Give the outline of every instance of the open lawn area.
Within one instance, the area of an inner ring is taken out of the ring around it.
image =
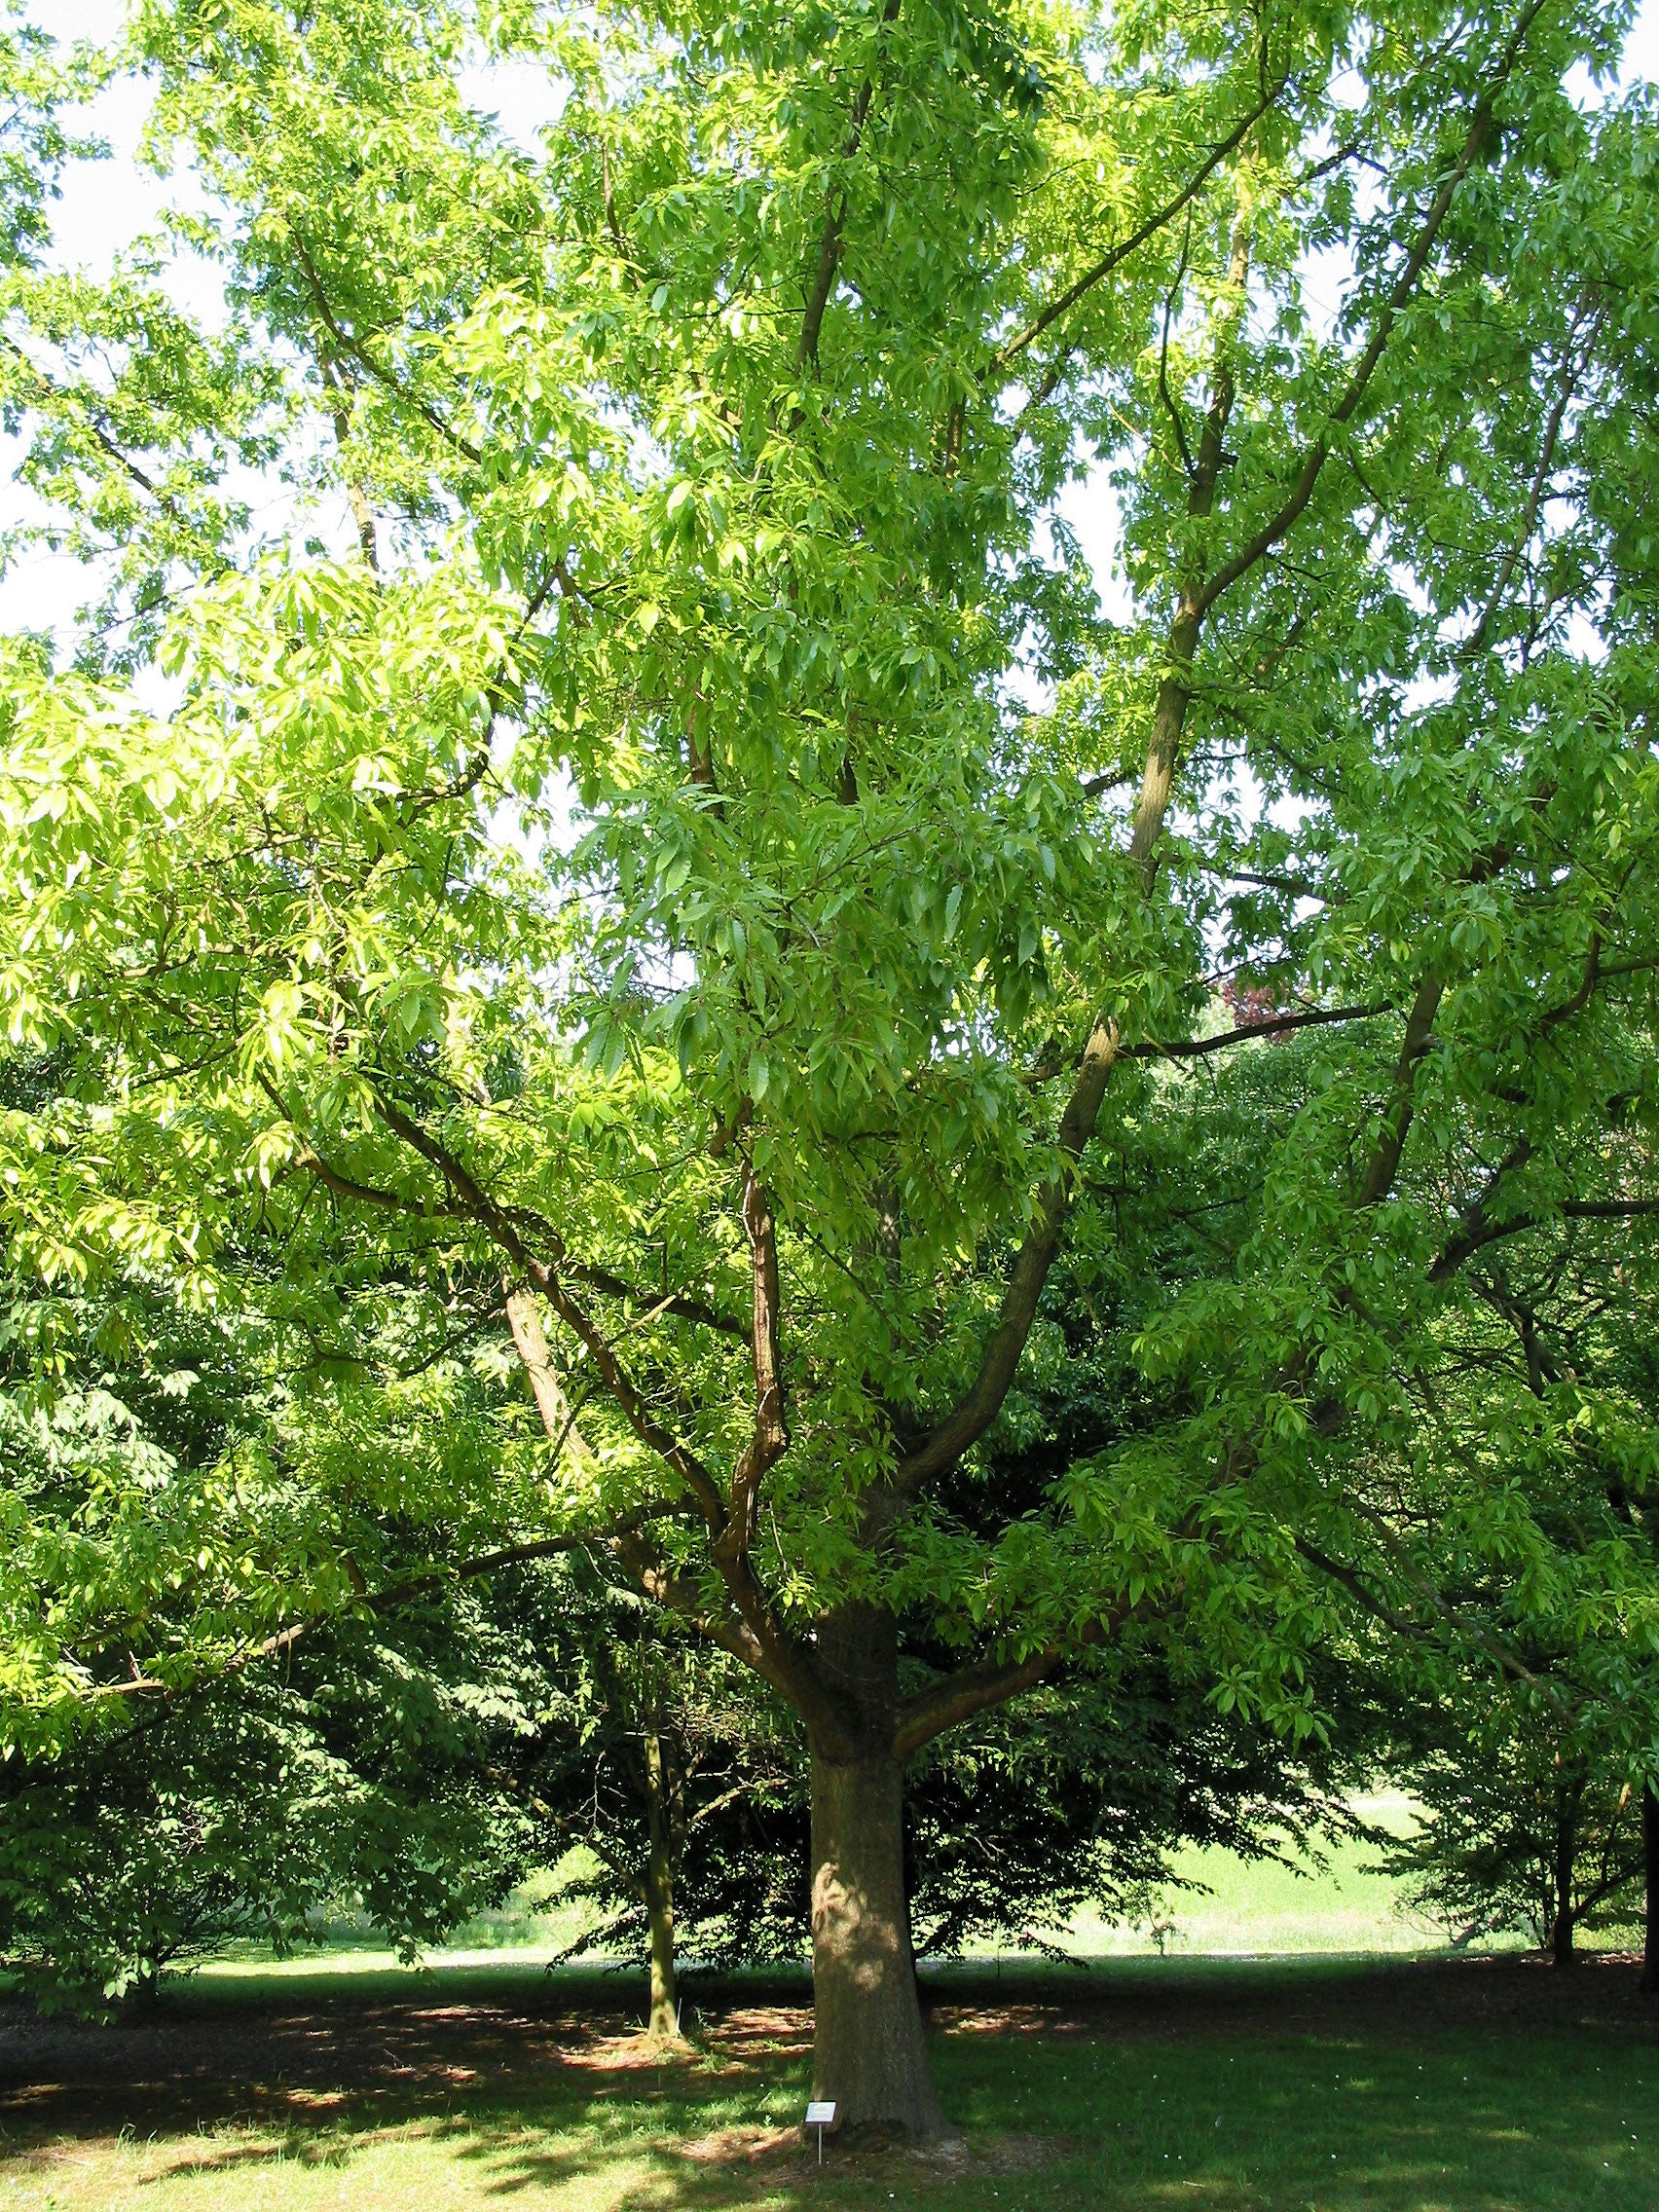
[[[1069,1953],[1087,1959],[1152,1957],[1272,1957],[1306,1954],[1417,1954],[1442,1946],[1445,1933],[1414,1906],[1403,1886],[1380,1867],[1376,1846],[1358,1838],[1327,1839],[1316,1862],[1292,1850],[1285,1859],[1245,1860],[1223,1848],[1183,1847],[1172,1854],[1173,1880],[1141,1920],[1115,1925],[1087,1907],[1066,1928],[1047,1932]],[[562,1955],[582,1930],[603,1922],[604,1914],[563,1896],[566,1881],[592,1861],[579,1845],[561,1864],[530,1877],[497,1908],[461,1925],[430,1960],[437,1967],[487,1965],[507,1953],[541,1965]],[[316,1947],[277,1965],[264,1948],[237,1948],[204,1971],[209,1978],[310,1976],[323,1971],[359,1974],[394,1966],[394,1956],[364,1920],[337,1915],[315,1924]],[[1395,1833],[1410,1829],[1414,1810],[1405,1795],[1388,1791],[1354,1801],[1363,1819]],[[992,1943],[979,1943],[971,1955],[981,1962],[998,1956]],[[1634,1930],[1620,1930],[1618,1940],[1637,1940]],[[1520,1938],[1501,1938],[1495,1947],[1509,1949]]]
[[[1461,1961],[1113,1962],[1087,1976],[967,1970],[933,1981],[934,2064],[966,2146],[929,2156],[830,2142],[821,2174],[794,2133],[807,2088],[810,2023],[802,1986],[787,1981],[702,1987],[694,2056],[658,2064],[633,2035],[617,1979],[545,1974],[522,1962],[404,1975],[362,1972],[205,1978],[167,1993],[151,2022],[97,2030],[5,2013],[0,2028],[0,2212],[304,2212],[314,2205],[426,2212],[525,2201],[568,2212],[703,2212],[726,2206],[1060,2212],[1650,2212],[1659,2201],[1659,2007],[1640,1998],[1629,1963],[1588,1960],[1567,1974],[1513,1956]]]

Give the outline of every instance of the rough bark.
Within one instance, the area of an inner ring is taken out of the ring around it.
[[[916,1982],[903,1850],[903,1768],[893,1746],[897,1703],[897,1635],[893,1616],[871,1605],[844,1605],[819,1626],[819,1663],[858,1720],[858,1755],[839,1758],[814,1742],[811,1760],[812,1920],[815,2016],[814,2097],[835,2101],[843,2126],[888,2128],[918,2138],[938,2138],[949,2132],[931,2080]]]
[[[676,1977],[673,1865],[663,1756],[659,1736],[652,1729],[645,1737],[645,1765],[648,1848],[644,1883],[649,1936],[649,2011],[646,2032],[653,2040],[670,2042],[681,2040]]]
[[[1659,1995],[1659,1784],[1650,1781],[1643,1794],[1643,1847],[1645,1881],[1645,1913],[1644,1957],[1641,1987],[1646,1993]]]
[[[833,1762],[815,1755],[812,1761],[812,1920],[815,2011],[814,2098],[834,2100],[845,2126],[890,2126],[918,2137],[941,2137],[947,2126],[931,2082],[917,1990],[903,1864],[903,1777],[893,1756],[853,1763]]]

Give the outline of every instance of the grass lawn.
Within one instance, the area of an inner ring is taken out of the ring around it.
[[[727,2207],[901,2212],[1659,2212],[1659,2005],[1639,1997],[1634,1968],[1604,1958],[1562,1975],[1520,1954],[1451,1960],[1354,1847],[1311,1876],[1198,1854],[1178,1869],[1209,1890],[1174,1890],[1160,1907],[1166,1956],[1154,1955],[1152,1934],[1078,1923],[1068,1940],[1096,1958],[1088,1972],[984,1957],[929,1975],[937,2079],[967,2146],[932,2156],[830,2142],[822,2174],[795,2135],[809,2082],[810,2018],[804,1975],[690,1983],[697,2047],[686,2061],[664,2063],[635,2037],[642,1975],[541,1972],[537,1959],[571,1938],[574,1922],[543,1880],[417,1972],[396,1969],[360,1927],[329,1929],[322,1952],[285,1963],[234,1959],[168,1988],[153,2021],[103,2029],[39,2020],[0,2002],[0,2212],[308,2212],[311,2207],[436,2212],[526,2202],[556,2212],[720,2212]]]
[[[1065,1937],[1068,1946],[1088,1956],[1131,1956],[1161,1949],[1169,1956],[1274,1956],[1324,1953],[1415,1953],[1444,1945],[1444,1934],[1413,1906],[1398,1883],[1379,1868],[1376,1847],[1346,1840],[1327,1845],[1321,1862],[1246,1862],[1222,1849],[1187,1848],[1176,1855],[1173,1868],[1183,1884],[1162,1892],[1151,1924],[1113,1927],[1087,1910],[1079,1915]],[[1356,1808],[1366,1820],[1398,1834],[1413,1825],[1413,1808],[1405,1796],[1392,1792],[1360,1799]]]
[[[1065,1929],[1051,1933],[1062,1945],[1082,1958],[1275,1956],[1298,1954],[1414,1954],[1442,1947],[1445,1936],[1412,1906],[1397,1883],[1377,1868],[1377,1851],[1367,1844],[1344,1841],[1328,1846],[1320,1862],[1244,1862],[1223,1849],[1189,1848],[1175,1855],[1176,1883],[1161,1894],[1146,1923],[1113,1926],[1087,1908]],[[560,1868],[533,1876],[495,1910],[460,1927],[449,1943],[431,1954],[432,1966],[478,1966],[510,1952],[540,1964],[558,1955],[602,1915],[561,1897],[562,1875],[578,1868],[585,1854],[578,1846]],[[317,1947],[276,1967],[266,1952],[248,1948],[206,1969],[209,1975],[263,1980],[272,1972],[307,1978],[319,1970],[356,1974],[396,1963],[365,1921],[340,1917],[319,1927]],[[1367,1820],[1399,1832],[1411,1825],[1410,1800],[1392,1792],[1359,1800],[1357,1808]],[[972,1955],[981,1960],[996,1957],[995,1946],[981,1943]]]
[[[685,2064],[653,2063],[629,2032],[614,1982],[547,1976],[521,1964],[408,1976],[328,1973],[200,1982],[168,1997],[153,2024],[93,2031],[14,2020],[0,2028],[0,2212],[302,2212],[324,2205],[440,2212],[522,2201],[569,2212],[713,2212],[719,2207],[938,2208],[938,2212],[1651,2212],[1659,2202],[1659,2009],[1638,1998],[1631,1967],[1590,1962],[1567,1976],[1511,1958],[1385,1965],[1116,1962],[1091,1976],[962,1972],[935,1983],[935,2061],[946,2107],[968,2135],[967,2150],[932,2157],[830,2144],[822,2176],[792,2135],[807,2091],[809,2021],[798,1984],[736,1984],[705,1992],[700,2052]]]

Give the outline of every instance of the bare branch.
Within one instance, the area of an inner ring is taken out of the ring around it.
[[[1304,1028],[1374,1018],[1389,1011],[1386,1001],[1368,1004],[1308,1010],[1235,1027],[1205,1038],[1163,1043],[1151,1041],[1122,1048],[1120,1056],[1126,1059],[1204,1056],[1255,1038],[1287,1034]]]
[[[607,1545],[613,1546],[637,1536],[654,1521],[683,1515],[683,1504],[659,1500],[604,1529],[583,1530],[508,1545],[402,1581],[377,1593],[358,1592],[356,1607],[317,1614],[298,1620],[231,1655],[221,1666],[178,1684],[135,1672],[128,1680],[83,1687],[75,1694],[84,1699],[149,1693],[179,1694],[239,1673],[259,1660],[278,1655],[331,1623],[351,1618],[359,1607],[377,1616],[459,1581],[478,1578],[516,1565]]]

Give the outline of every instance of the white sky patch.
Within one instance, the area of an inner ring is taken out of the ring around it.
[[[463,97],[478,112],[493,119],[503,139],[538,162],[546,153],[540,134],[559,121],[568,97],[570,87],[551,78],[543,65],[528,59],[514,59],[465,67],[459,73],[458,84]]]

